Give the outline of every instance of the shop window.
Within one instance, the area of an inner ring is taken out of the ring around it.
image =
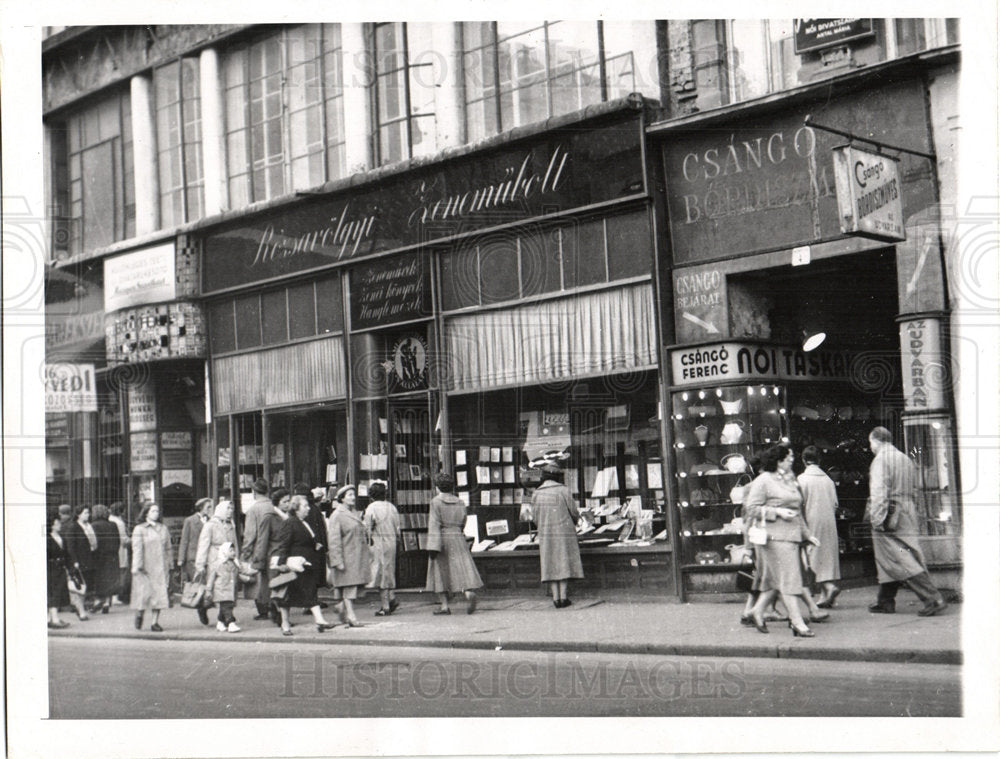
[[[53,135],[53,198],[55,207],[53,237],[56,258],[74,255],[101,247],[135,235],[135,214],[130,97],[127,91],[110,95],[52,125]]]
[[[312,487],[336,484],[347,480],[347,423],[345,411],[322,408],[311,408],[267,415],[267,476],[271,488],[283,487],[290,489],[297,483],[304,483]]]
[[[316,306],[313,282],[288,287],[288,298],[289,332],[292,339],[310,336],[316,334]]]
[[[259,412],[237,415],[232,418],[233,426],[233,462],[231,483],[233,498],[238,514],[241,510],[240,506],[244,501],[252,502],[252,486],[255,480],[265,475],[265,465],[262,416]]]
[[[340,26],[335,24],[311,24],[288,28],[229,51],[225,58],[226,130],[230,207],[237,208],[252,202],[279,196],[295,189],[306,189],[343,176],[345,172],[343,101]]]
[[[557,229],[539,230],[535,233],[523,234],[519,239],[519,265],[521,280],[522,297],[526,297],[551,292],[559,292],[562,288],[562,259],[560,247],[560,237]]]
[[[478,248],[474,246],[460,246],[453,250],[441,254],[442,309],[447,311],[480,305],[479,255]]]
[[[728,28],[727,63],[729,74],[729,102],[737,102],[760,96],[771,92],[796,86],[798,82],[798,71],[801,65],[800,57],[794,53],[794,19],[771,19],[767,20],[734,20],[727,22]]]
[[[604,223],[602,219],[582,221],[562,229],[562,250],[564,269],[564,285],[568,289],[607,281],[607,265],[605,251],[605,238]]]
[[[243,349],[260,346],[261,342],[260,302],[259,295],[255,293],[254,294],[236,299],[235,303],[236,317],[236,343],[238,349]]]
[[[377,163],[381,165],[432,153],[436,150],[435,111],[435,86],[433,64],[435,53],[431,37],[431,23],[375,23],[371,26],[375,77],[373,87]]]
[[[160,227],[165,228],[200,218],[204,213],[204,179],[202,161],[201,108],[198,58],[189,57],[155,69],[153,75],[156,121],[157,158],[160,196]]]
[[[209,309],[211,347],[213,355],[235,350],[236,346],[234,303],[230,299],[224,302],[212,304]]]
[[[622,97],[636,90],[657,99],[655,24],[651,22],[594,22],[554,21],[550,22],[467,22],[463,24],[463,54],[467,139],[471,142],[519,126],[577,110],[591,104]]]
[[[962,531],[962,517],[955,479],[956,466],[952,427],[947,415],[930,417],[917,417],[904,420],[904,450],[916,466],[918,478],[917,498],[918,522],[923,535],[960,535]],[[938,556],[940,546],[934,545],[929,561],[958,560],[958,556]]]
[[[284,289],[262,293],[261,299],[261,315],[263,344],[268,345],[286,342],[288,338],[288,317],[286,297],[288,292]]]
[[[344,328],[343,313],[343,295],[341,279],[338,275],[331,278],[320,280],[316,283],[316,309],[318,324],[317,334],[322,334],[342,332]]]
[[[649,222],[645,212],[635,214],[611,217],[606,219],[606,227],[608,250],[608,267],[611,280],[640,276],[649,275],[652,269],[653,259]]]
[[[518,256],[518,241],[516,237],[501,234],[483,241],[479,246],[479,254],[481,285],[482,305],[519,299],[520,295]]]

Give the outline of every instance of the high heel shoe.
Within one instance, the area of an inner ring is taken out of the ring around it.
[[[765,621],[759,618],[755,615],[751,615],[752,623],[758,632],[766,634],[770,632]]]
[[[332,629],[337,626],[333,623],[324,622],[326,623],[316,623],[317,632],[321,633]]]
[[[815,633],[807,627],[801,629],[797,627],[789,619],[789,626],[793,633],[793,637],[801,637],[808,638],[815,637]]]
[[[810,623],[824,623],[828,621],[831,615],[828,613],[818,615],[810,615]]]

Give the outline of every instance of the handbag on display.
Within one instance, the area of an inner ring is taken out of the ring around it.
[[[206,586],[203,582],[186,581],[183,586],[180,603],[182,607],[191,608],[199,608],[202,604],[205,598],[206,592]]]
[[[762,546],[767,544],[767,533],[764,519],[760,518],[758,522],[752,525],[748,528],[747,537],[749,542],[755,545],[760,545]]]
[[[721,556],[717,551],[704,551],[696,553],[695,558],[696,563],[701,564],[718,564],[722,563]]]

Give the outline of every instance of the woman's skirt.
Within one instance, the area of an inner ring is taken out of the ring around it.
[[[804,593],[801,569],[799,543],[795,542],[769,540],[767,544],[760,553],[764,558],[764,565],[760,572],[761,591],[777,590],[784,594],[797,595]]]

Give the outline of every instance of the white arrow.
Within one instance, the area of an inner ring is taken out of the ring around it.
[[[915,270],[907,285],[906,290],[907,295],[912,295],[915,291],[917,287],[917,283],[929,253],[933,244],[934,239],[932,233],[925,233],[924,238],[924,244],[918,259]]]
[[[713,324],[705,321],[687,312],[683,312],[681,317],[705,329],[709,334],[720,334],[720,330]]]

